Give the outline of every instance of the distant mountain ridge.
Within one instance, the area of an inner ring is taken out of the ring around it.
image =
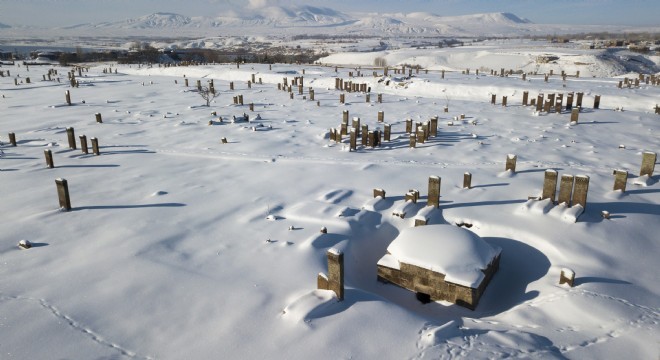
[[[239,31],[243,34],[254,32],[269,34],[269,29],[291,29],[294,33],[296,28],[320,29],[332,27],[334,32],[359,33],[363,31],[374,33],[401,34],[421,33],[439,35],[474,35],[478,33],[507,33],[514,32],[532,22],[510,13],[490,13],[456,16],[440,16],[435,14],[422,12],[408,13],[360,13],[348,14],[326,7],[302,6],[291,7],[279,6],[269,6],[261,8],[230,13],[215,17],[189,17],[175,13],[159,12],[135,18],[120,21],[70,26],[62,29],[87,29],[91,31],[97,29],[121,31],[133,30],[152,31],[174,30],[192,32],[216,31],[220,29]]]

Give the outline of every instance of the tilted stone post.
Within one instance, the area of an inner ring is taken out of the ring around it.
[[[649,151],[645,151],[642,155],[642,164],[640,170],[640,177],[645,175],[649,177],[653,176],[655,164],[657,160],[657,153]]]
[[[12,146],[17,146],[16,138],[15,133],[11,132],[8,134],[9,141]]]
[[[46,161],[47,168],[54,168],[54,164],[52,152],[50,149],[46,149],[45,151],[44,149],[44,153]]]
[[[102,122],[102,117],[101,113],[97,113],[95,114],[96,122],[98,123],[102,123],[103,121]]]

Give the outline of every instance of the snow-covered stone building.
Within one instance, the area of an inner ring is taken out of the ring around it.
[[[499,265],[501,249],[490,245],[477,235],[460,227],[449,225],[429,225],[405,229],[399,235],[387,248],[387,253],[378,262],[378,281],[390,282],[417,293],[418,298],[435,301],[444,300],[472,309],[476,307],[482,294]]]

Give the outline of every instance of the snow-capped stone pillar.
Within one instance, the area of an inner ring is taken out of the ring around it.
[[[579,204],[586,210],[587,196],[589,184],[589,176],[583,175],[579,175],[575,177],[575,183],[573,191],[572,200],[572,206]]]
[[[431,118],[430,123],[430,135],[434,137],[438,136],[437,135],[438,129],[438,116],[435,116]]]
[[[328,290],[332,290],[340,301],[344,299],[344,257],[343,253],[339,249],[332,248],[327,251],[328,269]]]
[[[463,184],[463,188],[468,189],[472,188],[471,187],[472,174],[468,172],[466,172],[464,173]]]
[[[557,171],[550,169],[545,171],[544,183],[542,195],[540,200],[550,199],[553,204],[555,201],[557,182],[558,175]]]
[[[381,198],[385,199],[386,195],[386,191],[384,189],[376,188],[374,189],[373,190],[373,197],[375,198],[380,196]]]
[[[70,92],[71,91],[67,90],[65,92],[65,98],[67,105],[71,106],[72,102],[71,104],[71,97]]]
[[[71,205],[69,193],[67,179],[59,178],[55,180],[57,188],[58,195],[60,208],[65,211],[71,210]]]
[[[384,127],[384,141],[385,141],[389,142],[391,139],[391,125],[389,124],[385,124]]]
[[[66,129],[68,140],[68,142],[69,148],[74,150],[77,148],[76,143],[75,136],[75,132],[73,127],[67,127]]]
[[[413,123],[412,119],[406,119],[405,121],[406,133],[410,134],[412,133],[412,129]]]
[[[46,159],[47,168],[54,168],[54,164],[52,152],[50,149],[45,149],[47,150],[44,150],[45,159]]]
[[[99,145],[98,144],[98,140],[96,137],[92,137],[91,140],[91,141],[93,152],[96,155],[100,155]]]
[[[438,209],[440,202],[440,196],[441,178],[438,176],[430,176],[428,182],[428,193],[427,206],[433,206]]]
[[[645,176],[652,177],[653,175],[655,164],[657,160],[657,154],[649,151],[645,151],[642,155],[642,163],[640,171],[640,176]]]
[[[87,139],[86,135],[81,135],[79,136],[81,147],[82,153],[87,154],[88,154],[88,150]]]
[[[619,190],[620,190],[625,193],[627,183],[628,173],[626,170],[614,170],[613,173],[615,180],[613,188],[614,191]]]
[[[509,171],[509,170],[515,173],[516,169],[517,155],[512,154],[508,154],[507,157],[505,168],[505,171]]]
[[[575,108],[571,110],[571,113],[570,122],[576,122],[577,124],[579,117],[580,110],[579,108]]]
[[[558,199],[558,204],[566,203],[566,206],[570,206],[570,202],[572,194],[574,179],[573,175],[562,175],[560,183]]]
[[[348,123],[349,117],[349,111],[347,110],[343,110],[342,115],[342,123]]]

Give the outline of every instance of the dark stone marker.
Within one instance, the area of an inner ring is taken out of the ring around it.
[[[93,137],[90,139],[91,141],[93,152],[96,155],[100,155],[99,145],[98,144],[98,139],[95,137]]]
[[[71,127],[66,128],[66,129],[68,140],[69,148],[74,150],[77,148],[76,143],[74,128],[72,127]]]
[[[71,211],[71,205],[67,179],[59,178],[55,180],[57,188],[60,209],[67,211]]]
[[[50,149],[46,149],[45,151],[44,149],[44,153],[46,161],[47,168],[54,168],[54,164],[52,152]]]

